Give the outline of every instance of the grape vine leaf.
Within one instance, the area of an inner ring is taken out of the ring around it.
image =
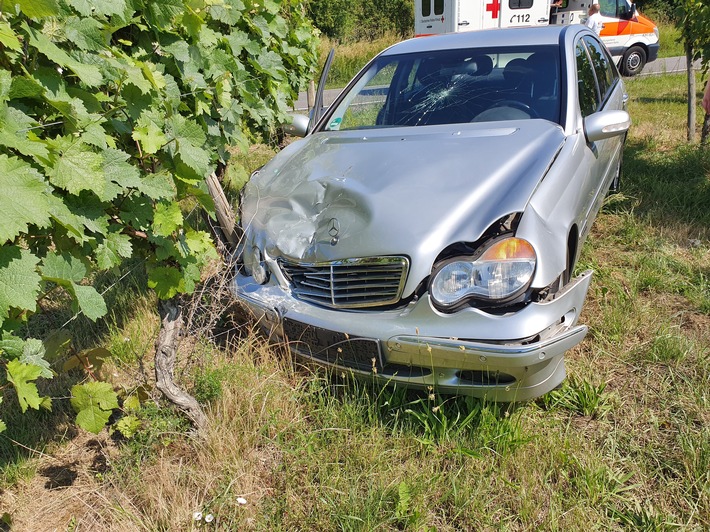
[[[92,151],[86,144],[76,143],[68,148],[59,158],[53,170],[50,174],[50,180],[54,185],[65,189],[75,195],[83,190],[92,190],[101,197],[106,187],[103,170],[103,157],[99,154]]]
[[[108,16],[115,15],[121,15],[126,9],[126,0],[91,0],[90,3],[94,9],[95,14]]]
[[[87,269],[80,259],[69,255],[61,255],[53,253],[49,253],[44,259],[41,269],[42,278],[64,286],[70,286],[72,282],[81,282],[86,275]]]
[[[145,153],[150,154],[155,154],[168,140],[161,129],[152,121],[145,121],[142,125],[140,120],[139,124],[133,131],[132,138],[140,143]]]
[[[6,364],[7,376],[7,380],[13,384],[15,388],[20,406],[23,413],[30,407],[37,410],[41,406],[42,400],[39,395],[37,387],[32,381],[36,380],[42,373],[42,368],[34,365],[23,363],[18,360],[12,360]]]
[[[7,355],[3,358],[7,359],[18,358],[23,354],[24,342],[21,338],[13,335],[10,331],[3,331],[2,337],[0,340],[0,354]]]
[[[183,216],[178,203],[168,203],[162,202],[157,204],[154,217],[153,226],[153,232],[159,236],[169,236],[181,226],[183,222]]]
[[[190,230],[185,232],[184,239],[192,255],[203,258],[210,258],[214,259],[219,258],[214,247],[213,241],[209,234],[203,231],[194,231]]]
[[[6,47],[12,50],[17,51],[22,51],[22,46],[14,31],[11,27],[7,22],[2,21],[0,24],[0,42]]]
[[[119,265],[123,258],[129,258],[132,254],[132,245],[129,236],[115,232],[108,234],[106,238],[96,249],[96,257],[97,263],[100,269],[106,270]]]
[[[78,47],[83,50],[96,51],[103,49],[106,45],[106,39],[104,36],[102,24],[97,20],[93,18],[70,17],[66,19],[64,29],[66,37]]]
[[[181,115],[174,115],[170,121],[172,132],[177,145],[176,150],[182,161],[196,172],[202,176],[206,175],[209,165],[210,159],[210,155],[208,151],[203,148],[206,142],[206,136],[203,129],[195,122],[186,118]]]
[[[140,174],[138,168],[128,162],[130,155],[123,151],[116,149],[107,149],[102,152],[103,158],[103,170],[107,181],[115,183],[122,189],[132,188],[139,189],[141,185]],[[117,196],[112,194],[112,199]]]
[[[37,19],[47,17],[59,15],[59,7],[57,4],[56,0],[17,0],[16,3],[19,4],[21,11],[30,18]]]
[[[51,194],[49,185],[43,180],[42,175],[29,165],[20,159],[0,154],[0,201],[0,245],[27,231],[30,224],[40,227],[48,227],[50,220],[49,211],[54,202]]]
[[[45,348],[43,343],[41,340],[30,338],[25,342],[22,355],[19,359],[19,362],[39,367],[41,368],[40,376],[46,378],[52,378],[54,375],[49,362],[45,358]]]
[[[147,14],[155,25],[162,30],[169,28],[175,18],[186,10],[182,0],[163,0],[159,2],[147,2]]]
[[[153,200],[166,199],[170,199],[174,198],[176,192],[174,182],[171,175],[166,172],[159,172],[154,174],[146,176],[141,179],[141,184],[140,191]]]
[[[70,284],[70,290],[75,297],[76,306],[74,308],[75,312],[79,310],[90,319],[94,321],[103,316],[107,313],[107,308],[104,298],[91,286],[79,285],[73,282]]]
[[[93,12],[93,8],[91,0],[67,0],[67,3],[73,7],[77,12],[86,17],[90,17]]]
[[[41,279],[36,270],[39,259],[27,250],[22,250],[17,247],[9,247],[1,246],[0,251],[0,326],[9,315],[9,308],[15,308],[31,311],[35,309]]]
[[[156,267],[149,273],[148,286],[156,291],[156,293],[160,299],[169,299],[175,296],[184,284],[183,275],[178,269],[170,267]]]
[[[118,407],[118,399],[116,394],[109,383],[103,382],[89,382],[82,385],[76,385],[72,387],[71,392],[72,397],[70,401],[72,406],[77,414],[77,424],[84,429],[97,435],[108,421],[113,409]]]
[[[55,44],[46,36],[23,23],[23,28],[29,36],[29,40],[30,44],[51,61],[52,61],[63,67],[69,68],[88,86],[92,87],[100,85],[103,81],[103,77],[99,68],[95,65],[82,63],[73,58]]]

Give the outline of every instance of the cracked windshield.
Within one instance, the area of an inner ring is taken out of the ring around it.
[[[411,54],[381,58],[366,71],[334,111],[328,122],[327,130],[337,130],[446,124],[542,118],[559,123],[560,112],[559,85],[559,56],[556,48],[538,47],[490,51],[481,49]]]

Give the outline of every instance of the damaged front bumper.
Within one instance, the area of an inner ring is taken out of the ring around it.
[[[591,279],[591,271],[586,271],[553,296],[544,301],[531,303],[519,311],[496,316],[471,308],[450,315],[437,312],[426,295],[402,309],[349,311],[327,309],[298,300],[279,284],[258,285],[250,278],[237,273],[234,286],[236,297],[259,321],[272,340],[287,343],[291,351],[302,359],[359,377],[425,389],[434,386],[439,393],[466,394],[501,402],[524,401],[543,395],[560,384],[565,376],[563,353],[582,341],[587,331],[586,325],[576,325]]]

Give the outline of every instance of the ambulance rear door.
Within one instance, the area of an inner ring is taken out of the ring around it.
[[[501,11],[502,15],[501,27],[528,26],[547,25],[550,21],[550,0],[499,0],[502,5]]]
[[[415,0],[415,35],[419,36],[454,32],[458,30],[455,9],[457,0]]]

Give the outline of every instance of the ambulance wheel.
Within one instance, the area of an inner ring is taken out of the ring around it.
[[[646,52],[641,46],[631,46],[624,54],[620,66],[621,74],[627,76],[633,76],[641,72],[646,63]]]

